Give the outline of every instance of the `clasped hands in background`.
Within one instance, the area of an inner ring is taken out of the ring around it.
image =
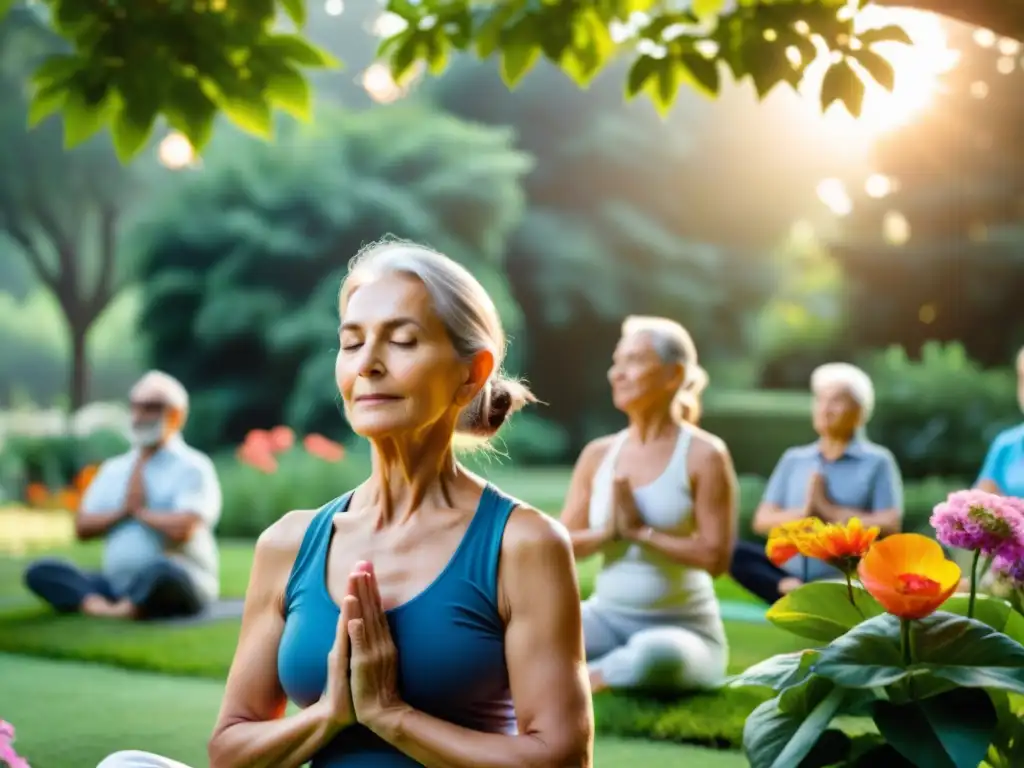
[[[839,519],[835,514],[836,505],[828,499],[825,478],[820,472],[814,472],[811,476],[808,489],[805,516],[810,517],[816,517],[828,523],[844,523],[844,519]]]
[[[618,540],[636,541],[644,528],[648,527],[644,521],[636,504],[630,483],[628,479],[620,476],[615,478],[613,482],[612,513],[609,517],[605,529],[607,541]]]
[[[329,720],[337,731],[358,722],[378,733],[388,729],[408,708],[400,698],[397,685],[397,650],[392,638],[372,564],[368,562],[359,562],[349,577],[346,596],[342,602],[334,646],[329,654],[327,682],[321,702],[327,709]]]

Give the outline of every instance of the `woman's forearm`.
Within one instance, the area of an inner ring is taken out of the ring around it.
[[[706,571],[716,577],[728,571],[731,558],[731,547],[723,548],[706,541],[697,535],[685,536],[677,536],[663,533],[651,528],[645,534],[638,534],[630,537],[633,541],[641,542],[675,562],[687,567]]]
[[[587,529],[569,530],[575,559],[581,560],[599,553],[609,541],[609,535],[603,530]]]
[[[294,715],[276,720],[260,722],[237,722],[222,729],[211,738],[208,749],[210,768],[299,768],[307,763],[313,755],[333,738],[341,730],[330,716],[325,704],[319,702]]]
[[[377,735],[426,768],[588,768],[586,754],[575,754],[574,748],[544,742],[529,734],[511,735],[479,732],[436,718],[411,708],[405,708],[388,714],[378,722],[368,725]]]

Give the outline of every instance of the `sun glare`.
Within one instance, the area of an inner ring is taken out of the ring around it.
[[[956,64],[960,53],[948,47],[948,39],[940,17],[911,10],[880,8],[870,5],[857,15],[857,29],[866,29],[895,23],[904,28],[913,42],[912,47],[895,43],[879,44],[873,47],[892,64],[895,76],[895,86],[892,92],[887,91],[868,77],[861,115],[855,119],[840,105],[834,103],[823,117],[830,130],[852,139],[869,140],[908,123],[931,104],[940,86],[941,76]],[[818,103],[822,78],[828,61],[820,60],[811,67],[804,91],[806,97]]]

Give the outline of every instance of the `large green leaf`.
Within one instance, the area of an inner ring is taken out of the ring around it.
[[[987,595],[977,595],[974,608],[974,618],[979,621],[1019,642],[1024,644],[1024,616],[1014,610],[1010,603],[1000,598]],[[968,596],[956,595],[941,606],[941,610],[947,612],[966,617],[970,601]]]
[[[928,670],[934,675],[966,687],[986,687],[1024,694],[1024,645],[979,621],[944,612],[938,612],[915,624],[914,638],[915,666]]]
[[[824,111],[836,101],[845,105],[850,114],[857,118],[860,114],[865,94],[865,85],[846,58],[830,65],[823,79],[821,94],[821,106]]]
[[[849,599],[847,584],[815,582],[804,585],[783,597],[768,609],[766,616],[773,624],[796,635],[820,642],[831,642],[865,620],[883,614],[885,609],[860,587],[853,587],[855,606]]]
[[[887,613],[865,621],[820,650],[819,658],[814,668],[815,673],[828,678],[839,685],[854,688],[869,688],[886,686],[904,678],[907,673],[903,663],[900,647],[900,621]]]
[[[778,691],[804,680],[810,673],[810,669],[817,657],[816,651],[808,650],[773,656],[754,665],[730,679],[729,685],[733,687],[756,686],[770,687]]]
[[[777,698],[765,702],[756,708],[746,721],[743,736],[744,751],[752,768],[794,768],[809,753],[835,716],[839,714],[850,691],[832,686],[827,686],[816,691],[820,695],[812,704],[806,715],[784,712],[779,707]]]
[[[988,694],[979,689],[959,688],[923,701],[899,705],[886,701],[875,701],[874,720],[885,740],[908,760],[922,768],[976,768],[984,758],[995,733],[997,722],[996,710]]]
[[[891,685],[911,675],[930,675],[967,687],[995,688],[1024,694],[1024,645],[978,621],[944,612],[938,612],[919,621],[913,622],[911,635],[912,661],[908,667],[903,660],[900,642],[900,620],[888,614],[876,617],[859,625],[821,650],[813,671],[840,685],[853,688],[868,688]]]

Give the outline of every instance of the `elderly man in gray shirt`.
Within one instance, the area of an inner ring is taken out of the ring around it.
[[[102,464],[85,494],[76,521],[76,534],[82,540],[105,537],[102,571],[89,572],[67,562],[49,559],[33,563],[24,576],[29,589],[60,612],[80,612],[93,616],[130,619],[165,618],[195,614],[219,595],[219,562],[213,531],[221,513],[221,492],[214,466],[207,456],[185,444],[181,436],[188,410],[188,394],[179,382],[163,372],[150,371],[131,390],[133,449]]]
[[[869,377],[860,369],[846,363],[830,363],[817,368],[810,379],[813,401],[813,425],[820,438],[815,443],[791,448],[784,453],[769,480],[761,503],[756,510],[752,526],[756,533],[765,537],[778,525],[806,517],[817,517],[826,522],[842,524],[857,516],[867,526],[879,526],[882,536],[899,531],[902,524],[903,496],[900,471],[891,452],[867,439],[863,431],[874,407],[874,389]],[[763,545],[740,541],[735,549],[730,573],[737,582],[769,604],[807,581],[840,577],[840,573],[825,563],[797,556],[780,568],[768,561]]]

